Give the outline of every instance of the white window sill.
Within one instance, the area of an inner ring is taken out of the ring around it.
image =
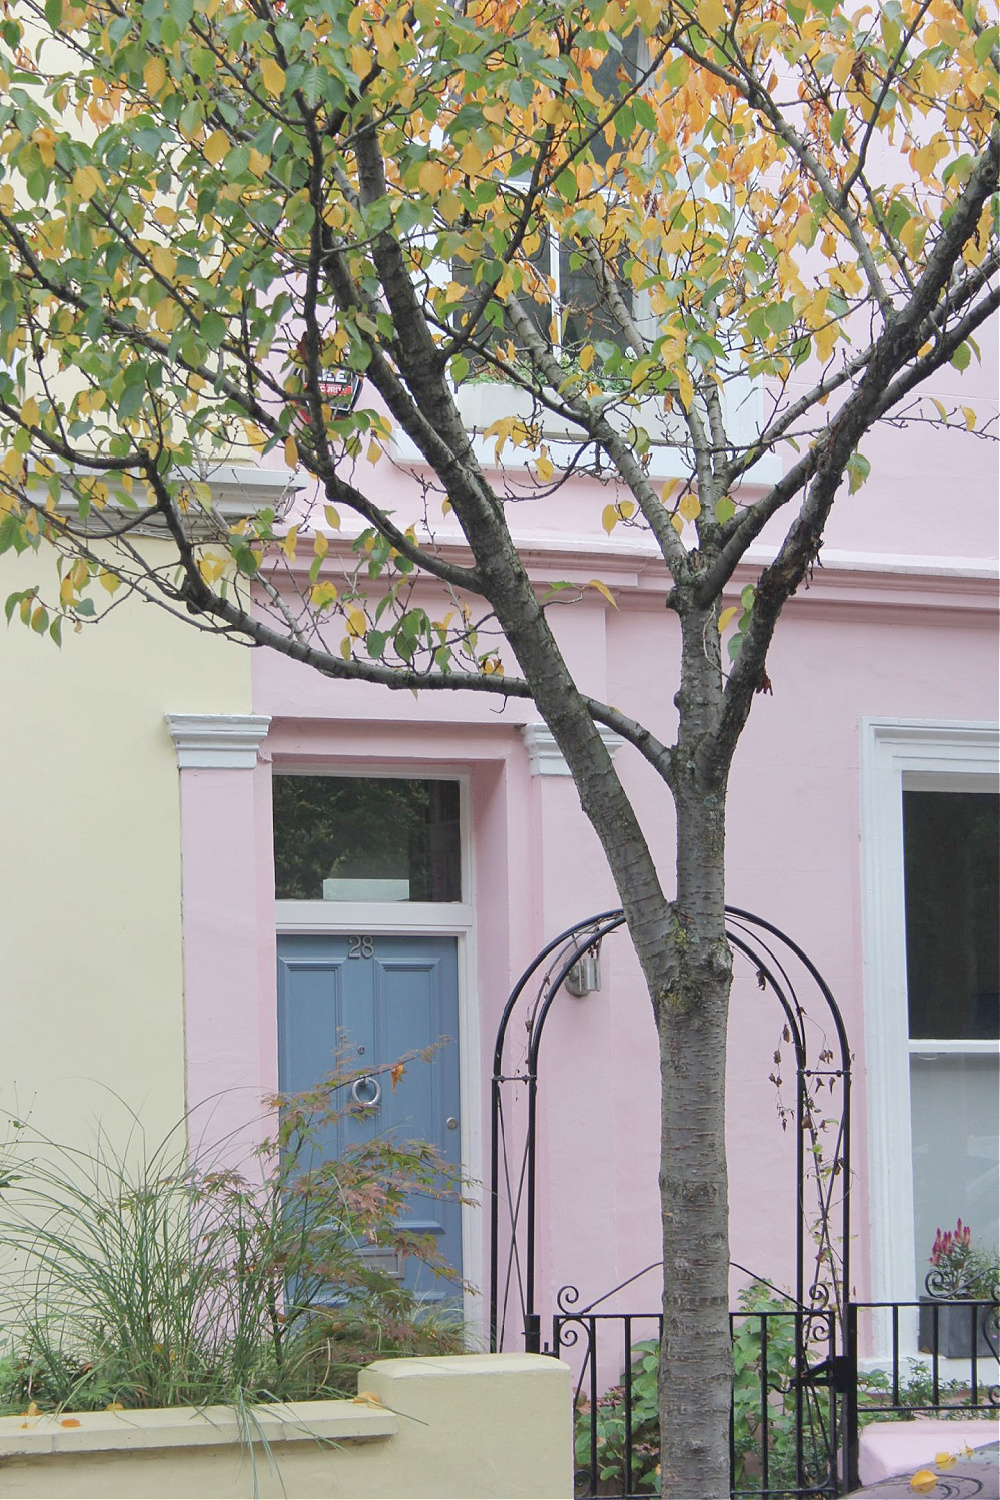
[[[283,933],[333,931],[370,934],[413,933],[461,933],[470,931],[473,925],[473,912],[471,904],[442,902],[350,902],[315,900],[276,900],[275,905],[275,925]]]

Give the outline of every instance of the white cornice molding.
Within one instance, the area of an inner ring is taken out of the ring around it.
[[[529,755],[529,768],[531,775],[570,776],[571,771],[557,745],[550,729],[543,723],[532,723],[520,727]],[[597,726],[601,738],[612,757],[624,742],[622,737],[603,726]]]
[[[258,747],[266,735],[271,721],[270,716],[254,715],[168,714],[164,718],[176,749],[179,769],[194,768],[253,769],[257,763]]]
[[[963,614],[996,614],[998,597],[998,566],[992,558],[954,555],[937,556],[825,548],[810,580],[789,602],[790,609],[890,609],[946,610]],[[592,606],[602,607],[589,582],[598,577],[613,592],[618,607],[644,606],[650,596],[662,601],[671,581],[654,542],[521,532],[512,535],[531,582],[541,587],[562,580],[585,592]],[[470,567],[473,558],[462,535],[447,529],[436,530],[432,541],[418,526],[415,539],[443,561]],[[726,589],[726,602],[736,602],[742,589],[774,560],[775,549],[757,545],[749,548]],[[341,557],[352,563],[358,532],[348,528],[336,533],[320,527],[327,537],[330,558]],[[304,577],[312,559],[309,549],[301,549],[292,564],[281,558],[282,569]],[[417,576],[417,587],[438,588],[435,579]],[[294,508],[287,519],[295,520]]]

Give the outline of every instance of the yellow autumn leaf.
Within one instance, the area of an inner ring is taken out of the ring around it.
[[[935,1455],[935,1464],[937,1468],[946,1470],[954,1466],[957,1461],[957,1455],[949,1452],[943,1451]]]
[[[152,96],[158,95],[166,80],[166,67],[162,58],[154,56],[148,59],[143,70],[143,76],[147,92]]]
[[[266,91],[273,97],[277,98],[282,95],[286,80],[285,70],[272,58],[266,57],[262,60],[260,69],[262,82]]]
[[[339,596],[335,585],[326,579],[315,585],[311,592],[310,599],[312,606],[321,609],[335,602]]]
[[[833,64],[831,75],[837,86],[842,88],[850,76],[855,63],[857,54],[850,50],[845,50],[838,55]]]
[[[270,164],[270,158],[255,148],[251,148],[249,156],[249,168],[252,174],[258,178],[263,177]]]
[[[721,612],[718,618],[718,629],[721,635],[740,611],[738,606],[729,606]]]
[[[296,467],[299,461],[299,457],[297,445],[294,436],[290,435],[285,439],[284,448],[284,455],[286,463],[290,468]]]
[[[618,608],[616,601],[608,586],[598,579],[592,579],[587,581],[585,587],[594,588],[607,599],[614,608]]]
[[[684,365],[678,365],[674,373],[677,381],[680,394],[685,407],[690,408],[693,401],[693,384],[690,376]]]
[[[229,136],[221,129],[215,129],[206,141],[203,150],[206,160],[213,166],[218,165],[229,151],[230,145]]]
[[[581,369],[585,373],[590,370],[595,358],[595,350],[592,344],[586,344],[582,348],[578,357],[578,362]]]
[[[76,169],[72,181],[74,191],[82,201],[87,202],[99,191],[103,189],[104,183],[98,171],[93,166],[83,166]]]
[[[281,545],[282,551],[289,560],[294,560],[295,556],[298,533],[299,529],[298,525],[292,525],[289,529],[284,538]]]
[[[373,438],[369,443],[366,452],[366,461],[373,466],[378,463],[383,455],[383,451],[378,441]]]
[[[23,404],[20,411],[20,419],[23,424],[30,427],[36,426],[40,419],[40,411],[37,402],[33,397],[29,397]]]
[[[358,1394],[352,1398],[353,1403],[367,1406],[377,1410],[384,1410],[384,1404],[377,1394],[369,1390],[359,1390]],[[392,1086],[395,1087],[395,1081]]]
[[[121,579],[114,573],[106,569],[101,569],[98,575],[98,580],[100,584],[109,594],[113,594],[121,585]]]
[[[724,32],[729,18],[726,6],[719,0],[700,0],[697,9],[698,22],[708,36],[715,36]]]
[[[478,175],[483,165],[483,155],[474,141],[470,141],[463,147],[459,162],[461,170],[465,175],[473,177]]]
[[[154,315],[154,320],[158,329],[163,332],[170,332],[177,326],[181,319],[182,311],[179,305],[170,297],[166,297],[157,305]]]
[[[418,182],[422,190],[430,196],[436,196],[444,186],[445,176],[444,168],[440,162],[433,160],[427,160],[420,167],[417,174]]]
[[[917,1494],[930,1494],[937,1486],[937,1474],[927,1469],[920,1469],[914,1473],[910,1481],[910,1490]]]
[[[348,605],[345,611],[348,627],[349,635],[359,638],[365,636],[367,632],[367,622],[363,611],[355,605]]]
[[[701,514],[701,506],[698,497],[689,491],[681,498],[678,508],[680,515],[687,521],[693,521]]]
[[[341,523],[340,517],[338,511],[331,505],[324,505],[324,516],[328,525],[335,530],[339,530]]]
[[[554,472],[554,465],[546,453],[539,454],[535,461],[535,466],[539,479],[544,483],[548,483],[553,478]]]
[[[975,411],[972,407],[963,406],[961,409],[966,424],[967,430],[972,431],[974,428],[977,420]]]
[[[684,523],[683,519],[678,513],[670,517],[670,522],[674,530],[680,535],[683,531]]]
[[[155,245],[150,252],[150,261],[157,274],[167,279],[173,278],[176,271],[176,258],[168,248],[162,245]]]
[[[329,546],[329,540],[325,534],[321,532],[314,533],[313,544],[313,550],[316,557],[322,558],[326,556]]]
[[[619,514],[617,506],[610,504],[604,507],[602,514],[602,526],[609,536],[621,518]]]

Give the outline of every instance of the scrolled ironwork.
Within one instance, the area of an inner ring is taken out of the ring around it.
[[[570,1315],[572,1310],[580,1300],[580,1293],[577,1287],[567,1283],[561,1287],[556,1295],[556,1303],[559,1314]]]
[[[967,1293],[967,1280],[959,1268],[946,1264],[931,1268],[925,1277],[925,1288],[928,1295],[936,1300],[953,1301],[965,1297]]]

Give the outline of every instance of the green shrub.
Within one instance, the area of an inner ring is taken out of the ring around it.
[[[262,1145],[247,1173],[191,1161],[180,1130],[149,1152],[137,1120],[123,1152],[101,1135],[91,1150],[56,1145],[17,1123],[0,1162],[0,1258],[5,1262],[0,1311],[0,1409],[138,1407],[309,1399],[353,1393],[357,1370],[371,1358],[397,1354],[458,1352],[464,1345],[457,1295],[426,1303],[365,1253],[373,1247],[418,1259],[439,1277],[455,1279],[430,1242],[399,1229],[399,1217],[410,1194],[455,1195],[459,1185],[431,1146],[379,1136],[348,1148],[334,1160],[323,1160],[320,1146],[343,1117],[367,1113],[348,1096],[358,1072],[339,1071],[308,1094],[281,1099],[276,1136]]]

